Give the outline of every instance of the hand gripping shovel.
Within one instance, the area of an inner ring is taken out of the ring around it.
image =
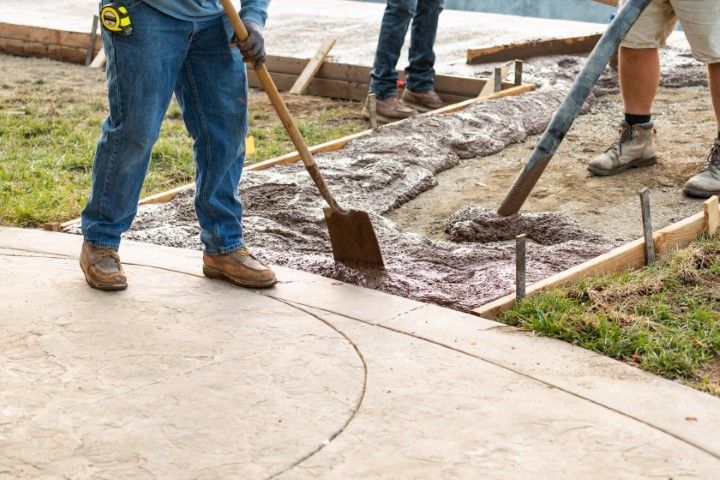
[[[382,266],[383,261],[376,235],[367,212],[355,210],[347,210],[340,207],[330,191],[302,136],[275,85],[265,64],[255,67],[256,73],[264,89],[297,150],[307,170],[329,207],[324,209],[325,217],[330,237],[334,257],[336,261],[359,263]],[[221,0],[238,39],[246,40],[248,33],[230,0]]]
[[[510,216],[518,213],[567,133],[600,76],[622,41],[640,16],[652,0],[629,0],[619,12],[592,52],[560,108],[553,118],[524,168],[515,181],[498,210],[499,216]]]

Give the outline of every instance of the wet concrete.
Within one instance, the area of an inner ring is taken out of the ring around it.
[[[438,116],[420,116],[398,125],[387,125],[374,135],[357,139],[340,151],[319,155],[316,159],[340,203],[370,212],[386,262],[383,272],[356,268],[334,263],[322,212],[323,202],[303,167],[297,164],[246,174],[241,185],[241,195],[245,209],[244,225],[247,244],[262,258],[273,264],[296,268],[335,279],[467,312],[514,289],[514,242],[510,241],[519,233],[528,233],[528,282],[538,281],[607,251],[616,244],[562,216],[549,214],[526,215],[500,220],[487,210],[470,207],[457,212],[448,219],[446,230],[451,241],[431,240],[416,234],[402,232],[384,215],[437,185],[435,174],[457,166],[462,160],[490,155],[543,131],[582,64],[581,57],[537,59],[531,66],[532,73],[543,78],[543,89],[530,94],[481,103],[454,114]],[[142,207],[128,238],[179,247],[202,248],[193,203],[193,192],[187,192],[167,204]],[[699,81],[698,67],[674,53],[675,64],[664,81],[681,82]],[[615,74],[608,69],[594,93],[600,94],[617,89]]]
[[[504,294],[514,287],[514,246],[500,237],[483,239],[488,243],[451,242],[435,241],[401,231],[382,215],[416,197],[436,184],[435,174],[455,166],[462,160],[491,154],[543,130],[563,97],[561,92],[549,90],[483,103],[452,115],[420,117],[399,125],[388,125],[375,135],[353,141],[341,151],[318,156],[317,160],[340,202],[370,212],[386,262],[385,271],[370,271],[337,264],[333,261],[323,216],[321,199],[302,166],[294,165],[245,174],[240,194],[245,208],[246,243],[261,257],[271,263],[300,269],[351,283],[466,311]],[[596,235],[577,228],[555,228],[553,238],[539,232],[558,219],[547,217],[539,224],[534,216],[519,221],[511,231],[527,231],[538,243],[531,243],[528,253],[529,281],[539,280],[606,251],[611,246]],[[179,247],[201,248],[193,205],[193,192],[187,192],[167,204],[142,207],[128,238]]]

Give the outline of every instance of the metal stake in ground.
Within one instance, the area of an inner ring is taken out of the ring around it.
[[[518,213],[556,151],[588,97],[592,89],[611,58],[617,51],[621,42],[652,0],[628,0],[599,41],[583,68],[559,110],[554,116],[523,170],[515,181],[498,210],[500,216],[510,216]]]
[[[520,301],[524,299],[526,295],[526,234],[521,234],[516,237],[516,300]]]
[[[369,114],[369,120],[371,128],[375,133],[378,130],[377,111],[376,97],[374,93],[369,93],[367,97],[367,106]]]
[[[650,264],[655,262],[656,258],[651,217],[651,212],[649,194],[649,189],[645,186],[639,193],[641,203],[643,227],[645,246],[645,250],[646,264]]]

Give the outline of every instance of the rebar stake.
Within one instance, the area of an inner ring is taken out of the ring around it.
[[[651,211],[649,193],[649,189],[645,186],[639,193],[641,204],[643,228],[645,244],[645,250],[646,264],[654,263],[656,259],[656,255],[653,236],[653,231],[651,219]]]
[[[516,301],[522,301],[526,296],[526,234],[521,234],[516,237]]]

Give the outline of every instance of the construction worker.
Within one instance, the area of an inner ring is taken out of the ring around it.
[[[708,165],[705,170],[688,180],[684,188],[684,194],[695,197],[706,198],[720,194],[720,0],[654,0],[640,18],[622,44],[620,52],[620,83],[624,104],[625,117],[619,139],[604,153],[591,161],[587,167],[592,174],[604,176],[617,174],[631,168],[648,166],[657,163],[654,145],[654,129],[651,113],[660,78],[660,64],[658,50],[673,31],[679,18],[695,59],[708,65],[710,90],[717,120],[718,134],[708,158]]]
[[[110,112],[103,125],[94,160],[91,195],[82,215],[83,242],[80,265],[90,286],[102,290],[123,290],[128,285],[118,254],[121,236],[130,226],[136,213],[140,193],[149,163],[152,148],[158,138],[161,124],[174,92],[181,108],[185,124],[194,141],[194,154],[197,167],[195,207],[201,229],[200,237],[204,247],[204,272],[208,276],[226,279],[241,286],[268,287],[277,282],[274,273],[247,251],[243,242],[242,207],[238,195],[238,186],[243,168],[247,118],[247,80],[243,58],[258,65],[264,61],[265,53],[262,31],[266,18],[269,0],[242,0],[240,15],[249,33],[248,40],[238,44],[243,55],[229,44],[233,38],[232,29],[219,0],[118,0],[101,2],[104,47],[107,57],[107,78]],[[131,29],[118,27],[131,25]]]
[[[388,0],[383,18],[371,77],[370,90],[375,94],[378,117],[388,120],[407,118],[419,111],[427,111],[441,108],[444,104],[433,89],[435,55],[433,49],[436,37],[439,16],[444,7],[444,0]],[[406,69],[406,85],[400,103],[397,97],[397,86],[398,74],[396,68],[408,29],[412,22],[409,56],[409,65]]]

